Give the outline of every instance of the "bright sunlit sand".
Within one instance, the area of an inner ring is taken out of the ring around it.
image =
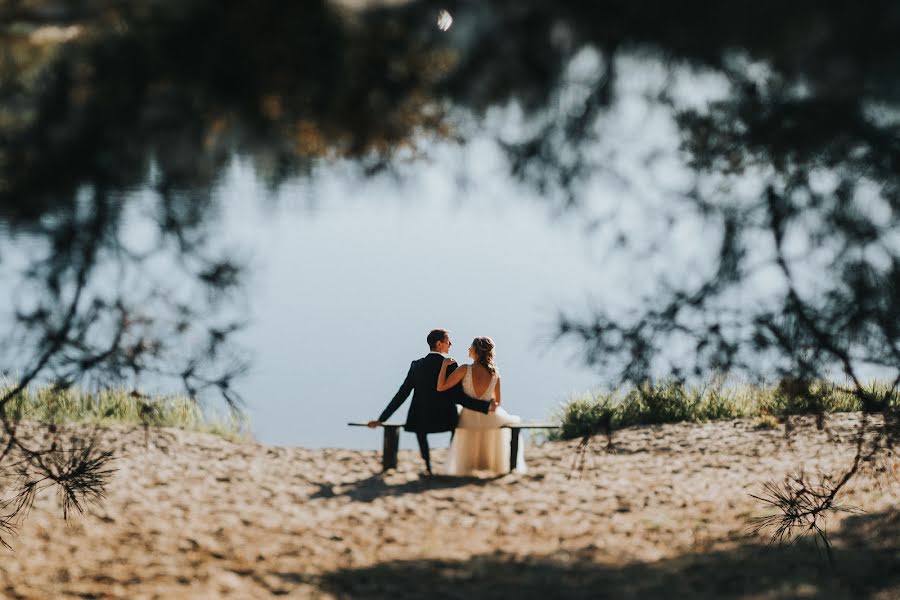
[[[896,511],[900,462],[869,465],[838,500],[868,512],[829,520],[837,575],[821,576],[828,564],[809,543],[789,549],[765,549],[766,539],[748,537],[748,519],[768,512],[750,493],[800,467],[834,473],[849,466],[853,456],[855,414],[831,416],[830,433],[817,431],[811,421],[788,441],[782,429],[756,430],[752,420],[630,428],[615,434],[615,453],[605,453],[605,440],[596,439],[582,474],[570,477],[578,441],[528,445],[529,473],[489,479],[439,477],[429,480],[419,479],[420,460],[415,450],[401,450],[399,470],[381,476],[378,452],[334,449],[312,450],[227,441],[214,435],[169,429],[152,432],[146,447],[142,430],[116,425],[104,431],[105,441],[120,450],[106,500],[66,526],[54,496],[41,496],[0,565],[0,589],[6,598],[342,598],[486,597],[739,598],[900,598],[900,575],[895,568],[900,548],[900,526]],[[446,450],[437,450],[435,463],[442,464]]]

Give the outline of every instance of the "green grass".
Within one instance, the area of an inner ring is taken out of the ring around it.
[[[27,388],[8,402],[0,412],[15,420],[29,420],[49,424],[76,423],[107,424],[127,424],[139,426],[168,427],[215,434],[228,439],[248,438],[247,421],[245,415],[223,417],[206,415],[199,405],[189,398],[182,396],[161,396],[148,398],[126,390],[114,389],[91,393],[76,388],[60,389],[50,386],[36,386]],[[0,386],[0,395],[4,395],[12,386]]]
[[[690,385],[669,381],[649,383],[627,389],[610,392],[589,392],[572,397],[553,415],[562,425],[549,439],[573,439],[592,434],[606,434],[621,428],[638,425],[705,421],[753,417],[764,427],[792,415],[882,410],[885,405],[900,410],[900,394],[886,382],[874,381],[865,385],[865,399],[844,391],[834,383],[818,381],[810,382],[785,379],[774,385],[726,385],[725,379],[717,379],[706,385]]]

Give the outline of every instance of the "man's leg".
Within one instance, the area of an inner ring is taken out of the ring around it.
[[[429,474],[432,474],[430,458],[430,451],[426,433],[418,432],[416,433],[421,455],[426,465],[426,469]]]

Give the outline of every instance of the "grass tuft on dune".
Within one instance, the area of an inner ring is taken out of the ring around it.
[[[702,385],[689,385],[674,381],[650,382],[624,390],[589,392],[573,396],[558,409],[554,416],[561,424],[561,428],[550,439],[573,439],[596,434],[607,434],[615,430],[637,425],[706,421],[741,418],[756,418],[760,428],[769,428],[789,416],[863,411],[880,412],[886,409],[900,410],[900,394],[890,383],[876,380],[866,384],[860,396],[833,382],[784,379],[773,385],[726,385],[724,378]]]
[[[115,424],[127,424],[139,426],[166,427],[215,434],[227,439],[249,438],[247,417],[243,414],[207,415],[199,403],[185,396],[150,396],[123,389],[111,389],[92,392],[77,388],[63,388],[49,385],[44,386],[30,386],[12,398],[0,410],[5,416],[14,420],[34,421],[47,424],[78,423],[88,423],[104,425]],[[9,384],[0,386],[0,396],[5,395],[13,387]]]

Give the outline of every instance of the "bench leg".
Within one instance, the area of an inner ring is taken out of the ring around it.
[[[384,426],[383,454],[383,470],[396,469],[397,463],[399,444],[399,427],[395,426]]]
[[[516,428],[511,428],[510,449],[510,472],[513,472],[517,464],[520,429]]]

